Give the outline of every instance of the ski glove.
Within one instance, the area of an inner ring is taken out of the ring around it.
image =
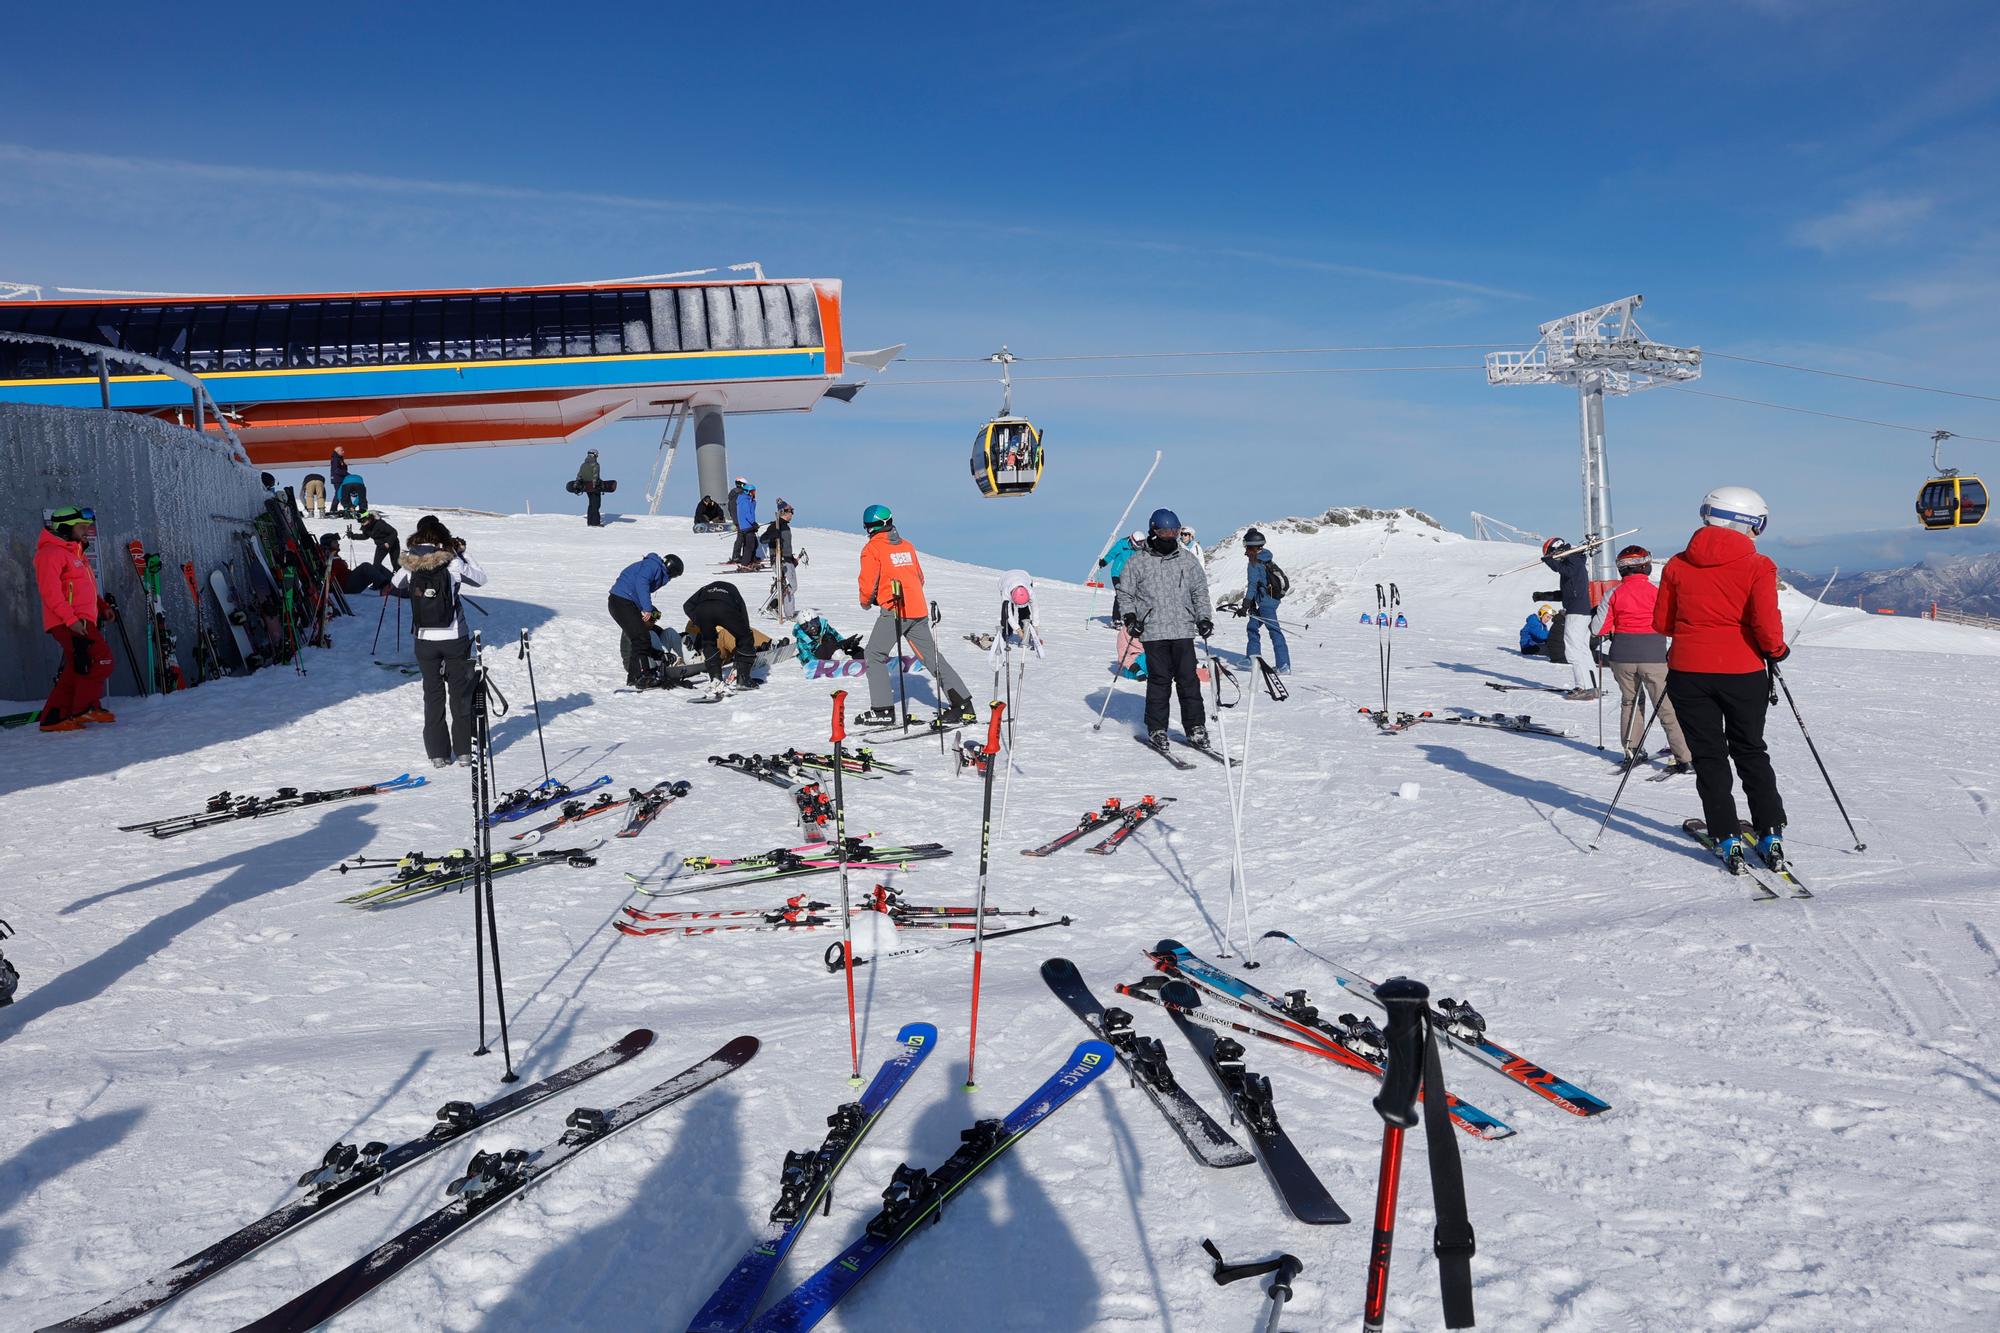
[[[1212,635],[1214,628],[1213,620],[1205,617],[1197,622],[1196,626],[1199,637],[1206,639]]]
[[[1767,664],[1775,665],[1786,660],[1790,656],[1791,648],[1787,645],[1782,645],[1777,652],[1766,655]]]
[[[1234,615],[1239,618],[1247,618],[1249,614],[1249,608],[1246,604],[1238,603],[1233,608]]]
[[[1123,617],[1123,624],[1130,637],[1137,639],[1143,639],[1144,620],[1136,613],[1127,612]]]

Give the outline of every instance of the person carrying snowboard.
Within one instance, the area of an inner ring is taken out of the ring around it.
[[[731,583],[720,579],[701,587],[682,604],[688,620],[686,640],[701,651],[709,674],[719,693],[727,690],[723,677],[725,652],[735,668],[735,689],[755,689],[763,683],[752,678],[758,655],[755,633],[750,624],[748,608],[740,591]]]
[[[782,622],[797,619],[796,597],[798,586],[797,566],[799,562],[793,548],[791,526],[794,510],[782,497],[777,503],[776,518],[765,530],[760,540],[762,545],[768,549],[774,570],[772,592],[763,609]]]
[[[465,554],[465,541],[455,538],[434,514],[421,518],[389,586],[391,593],[409,598],[414,655],[423,681],[424,745],[433,767],[471,763],[473,752],[472,720],[474,675],[470,635],[463,616],[459,591],[461,585],[484,586],[486,573]]]
[[[1289,590],[1289,580],[1275,564],[1260,530],[1253,527],[1245,531],[1243,547],[1248,564],[1246,589],[1236,614],[1248,618],[1246,657],[1255,658],[1261,653],[1261,631],[1268,626],[1275,658],[1275,669],[1280,675],[1289,674],[1291,667],[1288,642],[1278,619],[1280,602]]]
[[[736,530],[736,538],[730,562],[742,567],[757,564],[758,544],[758,527],[756,513],[756,490],[744,477],[738,477],[730,494],[730,511]]]
[[[1654,632],[1671,637],[1666,688],[1690,752],[1706,825],[1725,863],[1742,859],[1744,843],[1733,794],[1731,765],[1743,786],[1758,854],[1774,868],[1783,865],[1782,832],[1787,819],[1763,735],[1771,688],[1769,667],[1789,656],[1777,599],[1777,569],[1771,558],[1758,553],[1754,539],[1767,526],[1769,509],[1760,495],[1747,487],[1727,486],[1710,491],[1699,508],[1703,525],[1664,567],[1653,616]]]
[[[1144,549],[1126,565],[1123,573],[1124,625],[1132,637],[1143,642],[1147,666],[1145,720],[1148,741],[1165,750],[1170,696],[1178,694],[1183,728],[1190,743],[1206,748],[1208,741],[1194,637],[1208,638],[1214,629],[1210,593],[1202,563],[1181,541],[1181,524],[1175,512],[1162,507],[1151,515]]]
[[[628,687],[644,688],[656,679],[665,664],[662,653],[653,643],[653,631],[661,616],[652,597],[685,569],[678,554],[648,554],[624,568],[614,582],[607,597],[607,612],[621,630],[620,651]]]
[[[1621,695],[1621,732],[1624,756],[1620,766],[1625,771],[1645,765],[1648,757],[1643,745],[1644,732],[1655,712],[1667,738],[1674,760],[1670,773],[1691,772],[1691,756],[1671,700],[1666,695],[1668,640],[1653,627],[1658,592],[1651,580],[1652,556],[1646,548],[1633,544],[1619,551],[1616,559],[1621,581],[1607,593],[1592,623],[1592,633],[1607,640],[1609,667]]]
[[[1562,644],[1574,687],[1561,697],[1573,701],[1594,702],[1599,696],[1590,647],[1590,624],[1593,609],[1586,551],[1570,546],[1562,537],[1551,537],[1543,543],[1541,561],[1559,576],[1559,596],[1563,611]]]
[[[586,525],[593,527],[603,526],[601,515],[601,472],[597,450],[588,449],[575,477],[576,488],[587,497]]]
[[[54,684],[40,712],[39,723],[42,732],[82,731],[87,723],[111,723],[116,716],[99,705],[115,661],[99,627],[115,618],[115,611],[101,599],[92,567],[85,554],[96,535],[94,512],[89,509],[67,504],[52,511],[37,541],[33,564],[45,631],[56,641],[62,654]]]
[[[899,636],[915,650],[945,698],[937,713],[941,725],[970,724],[978,718],[965,684],[938,650],[930,626],[941,615],[925,597],[923,573],[915,548],[900,536],[889,508],[876,503],[863,512],[863,526],[869,537],[861,552],[858,585],[860,607],[881,609],[866,645],[867,678],[871,707],[856,717],[857,725],[877,726],[895,723],[894,691],[889,679],[888,663]]]

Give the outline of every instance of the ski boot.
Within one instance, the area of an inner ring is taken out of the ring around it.
[[[1628,773],[1643,767],[1650,761],[1644,750],[1627,750],[1622,759],[1616,766],[1617,770],[1622,773]]]
[[[938,724],[942,726],[951,726],[971,724],[978,722],[977,710],[970,699],[961,694],[955,694],[950,697],[947,707],[938,715]]]
[[[1198,748],[1209,748],[1210,744],[1209,736],[1204,726],[1197,726],[1190,729],[1188,733],[1188,739],[1190,744]]]
[[[1758,857],[1769,868],[1775,872],[1782,872],[1788,868],[1782,844],[1782,832],[1774,830],[1758,837],[1755,843],[1755,850]]]
[[[1693,767],[1691,763],[1675,761],[1664,770],[1662,777],[1668,777],[1686,775],[1693,772]]]
[[[1746,859],[1746,843],[1740,835],[1730,833],[1716,842],[1716,853],[1730,874],[1739,876],[1747,874]]]
[[[1149,734],[1148,743],[1154,748],[1163,752],[1169,752],[1169,740],[1167,732],[1163,730],[1156,730]]]

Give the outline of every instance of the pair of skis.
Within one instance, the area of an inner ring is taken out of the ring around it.
[[[1169,734],[1170,745],[1165,746],[1157,745],[1147,736],[1141,735],[1133,737],[1141,746],[1158,755],[1180,771],[1193,771],[1197,766],[1173,752],[1172,745],[1179,745],[1210,758],[1219,763],[1225,762],[1220,752],[1209,746],[1199,745],[1184,736]]]
[[[1158,815],[1163,806],[1175,798],[1147,795],[1129,807],[1116,797],[1108,797],[1098,810],[1087,813],[1080,818],[1076,826],[1039,847],[1022,850],[1022,855],[1036,857],[1048,856],[1104,828],[1115,826],[1111,834],[1086,850],[1101,855],[1111,854],[1142,825]]]
[[[914,862],[951,856],[951,851],[936,842],[899,847],[857,847],[843,855],[835,849],[830,856],[826,845],[812,845],[804,852],[788,849],[770,854],[774,859],[761,867],[711,881],[682,886],[675,883],[681,876],[671,877],[663,883],[674,887],[652,887],[657,882],[627,873],[637,892],[652,897],[675,896],[838,872],[843,863],[849,867],[902,868]]]
[[[365,910],[399,904],[472,882],[478,873],[477,858],[468,850],[462,849],[441,857],[427,858],[417,852],[398,860],[398,873],[388,881],[339,899],[341,903]],[[580,847],[519,852],[495,852],[489,856],[485,873],[489,879],[545,866],[564,864],[583,869],[597,864],[594,855],[602,840]],[[341,870],[373,868],[364,861],[360,864],[343,863]]]
[[[143,831],[156,838],[166,838],[222,823],[254,818],[351,799],[409,790],[426,785],[427,778],[406,773],[385,781],[337,789],[309,790],[283,787],[268,795],[235,795],[226,791],[210,797],[202,811],[117,827],[121,831]]]
[[[262,1248],[363,1194],[376,1192],[392,1177],[454,1143],[634,1059],[653,1044],[654,1032],[639,1028],[595,1054],[482,1105],[453,1100],[439,1109],[436,1122],[425,1133],[395,1145],[337,1143],[327,1151],[321,1163],[298,1180],[305,1193],[182,1261],[81,1314],[43,1328],[39,1333],[96,1333],[150,1313]]]
[[[1566,1111],[1584,1118],[1612,1109],[1607,1102],[1491,1040],[1486,1034],[1486,1022],[1471,1006],[1445,998],[1435,1005],[1438,1020],[1433,1026],[1448,1046]],[[1376,983],[1346,969],[1281,930],[1271,930],[1261,938],[1289,943],[1300,955],[1332,973],[1337,984],[1379,1006]]]
[[[1754,849],[1747,855],[1740,854],[1722,863],[1722,868],[1729,874],[1750,879],[1755,889],[1751,901],[1770,901],[1781,897],[1777,887],[1784,884],[1792,898],[1807,899],[1814,897],[1809,888],[1799,879],[1786,862],[1773,865],[1754,850],[1755,833],[1746,826],[1742,831],[1743,839]],[[1720,857],[1720,847],[1701,819],[1689,819],[1681,827],[1713,855]]]
[[[558,818],[511,836],[512,840],[534,842],[551,831],[620,809],[628,810],[627,820],[616,835],[620,837],[636,836],[667,804],[686,795],[691,785],[684,781],[663,781],[646,790],[630,788],[626,796],[613,798],[607,791],[590,803],[574,798],[563,803]]]
[[[547,780],[533,788],[518,789],[507,794],[498,801],[486,820],[489,827],[505,822],[515,822],[611,784],[612,778],[607,774],[579,787],[571,788],[562,783]]]

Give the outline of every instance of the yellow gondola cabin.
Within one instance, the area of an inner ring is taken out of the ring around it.
[[[1026,419],[1002,417],[989,422],[976,434],[971,459],[971,473],[982,495],[991,498],[1028,495],[1034,491],[1040,479],[1044,464],[1043,434]]]

